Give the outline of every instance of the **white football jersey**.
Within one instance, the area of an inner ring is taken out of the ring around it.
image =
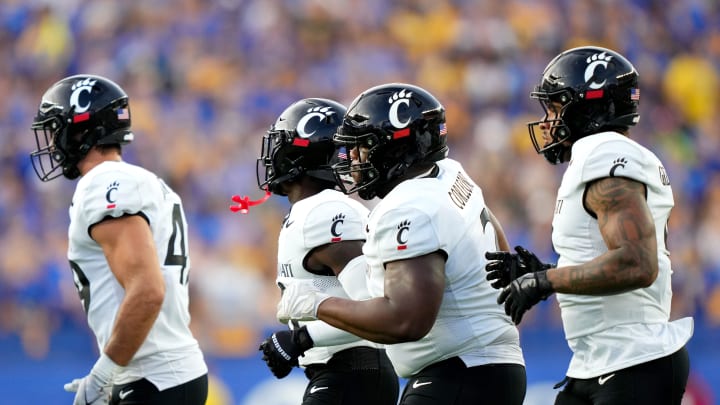
[[[160,390],[179,385],[207,373],[207,368],[201,351],[189,328],[190,316],[188,306],[188,274],[190,263],[188,248],[187,225],[180,198],[156,175],[140,167],[123,162],[110,161],[99,164],[79,180],[69,211],[70,216],[68,256],[80,297],[87,315],[89,325],[96,337],[100,351],[104,348],[110,336],[119,307],[124,297],[124,290],[112,273],[102,249],[90,236],[90,227],[107,218],[116,218],[125,215],[140,215],[148,222],[153,235],[161,268],[165,281],[165,298],[158,317],[144,342],[123,372],[116,377],[115,384],[122,384],[145,378],[155,384]]]
[[[653,153],[624,135],[614,132],[605,132],[580,139],[572,146],[572,158],[563,177],[558,193],[553,221],[552,241],[559,258],[558,267],[583,264],[608,251],[600,231],[597,220],[584,209],[583,198],[587,184],[598,179],[615,176],[628,178],[646,184],[648,206],[655,222],[659,268],[659,274],[651,286],[620,294],[601,296],[556,294],[560,305],[566,338],[573,354],[567,375],[576,378],[591,378],[668,355],[680,349],[689,339],[692,333],[692,318],[687,318],[669,323],[671,299],[671,263],[666,243],[666,226],[674,201],[669,179],[661,162]]]
[[[326,269],[322,275],[308,271],[305,260],[315,248],[332,243],[347,241],[364,241],[368,209],[358,202],[338,191],[328,189],[294,203],[289,214],[284,221],[279,235],[277,268],[278,276],[277,283],[290,283],[295,279],[311,279],[323,290],[330,295],[343,298],[349,298],[331,269]],[[319,321],[300,322],[301,326],[306,324],[316,346],[306,351],[299,359],[300,365],[321,364],[327,363],[335,353],[353,347],[364,346],[376,348],[381,346]]]
[[[368,223],[369,231],[363,251],[370,268],[371,294],[376,297],[384,296],[384,263],[416,257],[442,250],[448,256],[445,265],[445,288],[441,305],[435,322],[429,333],[419,341],[387,345],[387,353],[399,376],[409,377],[431,364],[459,355],[468,367],[496,363],[524,364],[517,328],[496,301],[499,293],[489,285],[484,268],[486,264],[485,251],[497,251],[496,234],[488,213],[481,190],[470,178],[458,162],[449,159],[437,162],[439,171],[436,177],[418,178],[404,181],[397,186],[372,210]]]

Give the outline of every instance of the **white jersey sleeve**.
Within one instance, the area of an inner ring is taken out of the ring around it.
[[[417,208],[406,206],[387,211],[378,218],[376,229],[373,238],[379,250],[378,254],[387,262],[422,256],[443,249],[433,222],[426,212]]]
[[[645,184],[649,183],[646,167],[646,159],[641,149],[629,147],[628,143],[620,139],[613,141],[603,142],[594,148],[587,158],[582,168],[581,183],[587,183],[599,179],[609,177],[625,177]],[[622,150],[622,155],[617,152]]]
[[[143,201],[143,197],[147,197],[151,195],[147,189],[147,184],[140,179],[126,172],[102,172],[91,178],[81,201],[76,202],[81,206],[80,213],[85,217],[85,221],[91,226],[108,217],[116,218],[128,214],[142,214],[143,210],[151,210],[152,201]],[[148,220],[146,213],[144,218]]]

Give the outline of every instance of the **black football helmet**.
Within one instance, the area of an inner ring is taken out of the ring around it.
[[[448,149],[446,142],[445,109],[435,97],[425,90],[414,85],[399,83],[391,83],[374,87],[365,91],[352,102],[334,139],[342,158],[334,167],[336,182],[347,195],[357,191],[361,199],[370,200],[376,196],[383,197],[390,191],[392,182],[405,173],[408,168],[416,164],[441,160],[447,157]],[[367,157],[362,156],[359,161],[353,162],[350,153],[353,149],[360,150],[367,150]]]
[[[34,119],[31,128],[35,134],[37,149],[30,154],[34,169],[41,181],[48,181],[63,175],[69,179],[74,179],[80,176],[77,165],[94,145],[127,144],[133,140],[133,134],[130,129],[131,121],[127,94],[115,82],[100,76],[83,74],[68,77],[57,82],[48,89],[43,96],[37,114]]]
[[[599,47],[585,46],[564,51],[553,59],[544,70],[540,84],[531,92],[530,97],[539,100],[545,112],[545,117],[541,120],[528,123],[530,138],[537,152],[542,153],[550,163],[557,164],[568,160],[570,144],[585,136],[605,131],[624,131],[639,122],[638,106],[639,102],[638,73],[632,64],[624,57],[615,51]],[[542,129],[535,129],[542,124],[548,127],[547,134],[552,140],[543,139]],[[559,111],[556,118],[551,117],[553,111]]]
[[[263,138],[261,153],[256,166],[257,180],[259,188],[280,195],[286,195],[279,186],[282,182],[291,181],[304,174],[326,182],[334,187],[334,178],[331,167],[334,157],[335,149],[332,138],[346,111],[346,107],[335,101],[319,98],[307,98],[294,103],[284,110]]]

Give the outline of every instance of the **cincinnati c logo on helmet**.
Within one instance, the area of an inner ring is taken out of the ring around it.
[[[589,82],[590,80],[594,78],[596,69],[600,66],[607,68],[608,63],[613,57],[612,55],[608,55],[604,52],[601,53],[592,55],[593,56],[588,57],[586,61],[588,65],[585,70],[584,75],[585,82]],[[599,89],[603,87],[606,81],[604,78],[603,81],[599,83],[594,81],[589,84],[589,89]]]
[[[331,116],[335,113],[330,106],[321,107],[319,106],[308,109],[307,114],[302,117],[299,121],[297,125],[297,131],[298,135],[302,138],[308,138],[314,134],[317,130],[313,130],[312,132],[307,132],[306,128],[311,119],[318,118],[321,122],[327,117]]]
[[[398,118],[398,112],[400,105],[405,105],[407,108],[410,104],[410,100],[412,95],[411,91],[406,92],[406,89],[404,89],[399,92],[394,93],[388,100],[391,105],[388,113],[388,117],[390,122],[393,127],[400,129],[405,128],[410,122],[410,118],[403,122]]]
[[[74,114],[82,113],[86,111],[90,108],[91,104],[89,96],[85,104],[81,105],[81,97],[83,93],[91,93],[93,87],[97,81],[91,78],[87,78],[74,83],[71,88],[72,92],[69,101],[70,105],[74,107]]]

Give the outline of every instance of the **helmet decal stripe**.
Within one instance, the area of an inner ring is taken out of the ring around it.
[[[87,112],[73,116],[73,123],[77,123],[82,122],[89,120],[90,116],[90,112]]]
[[[604,93],[605,92],[601,89],[597,89],[599,90],[589,90],[585,93],[586,97],[586,99],[590,100],[591,99],[598,99],[603,97]]]
[[[311,142],[307,139],[295,138],[292,143],[294,146],[307,147],[310,143]]]
[[[393,134],[393,139],[397,139],[409,136],[410,134],[410,128],[406,127],[406,128],[396,131]]]

